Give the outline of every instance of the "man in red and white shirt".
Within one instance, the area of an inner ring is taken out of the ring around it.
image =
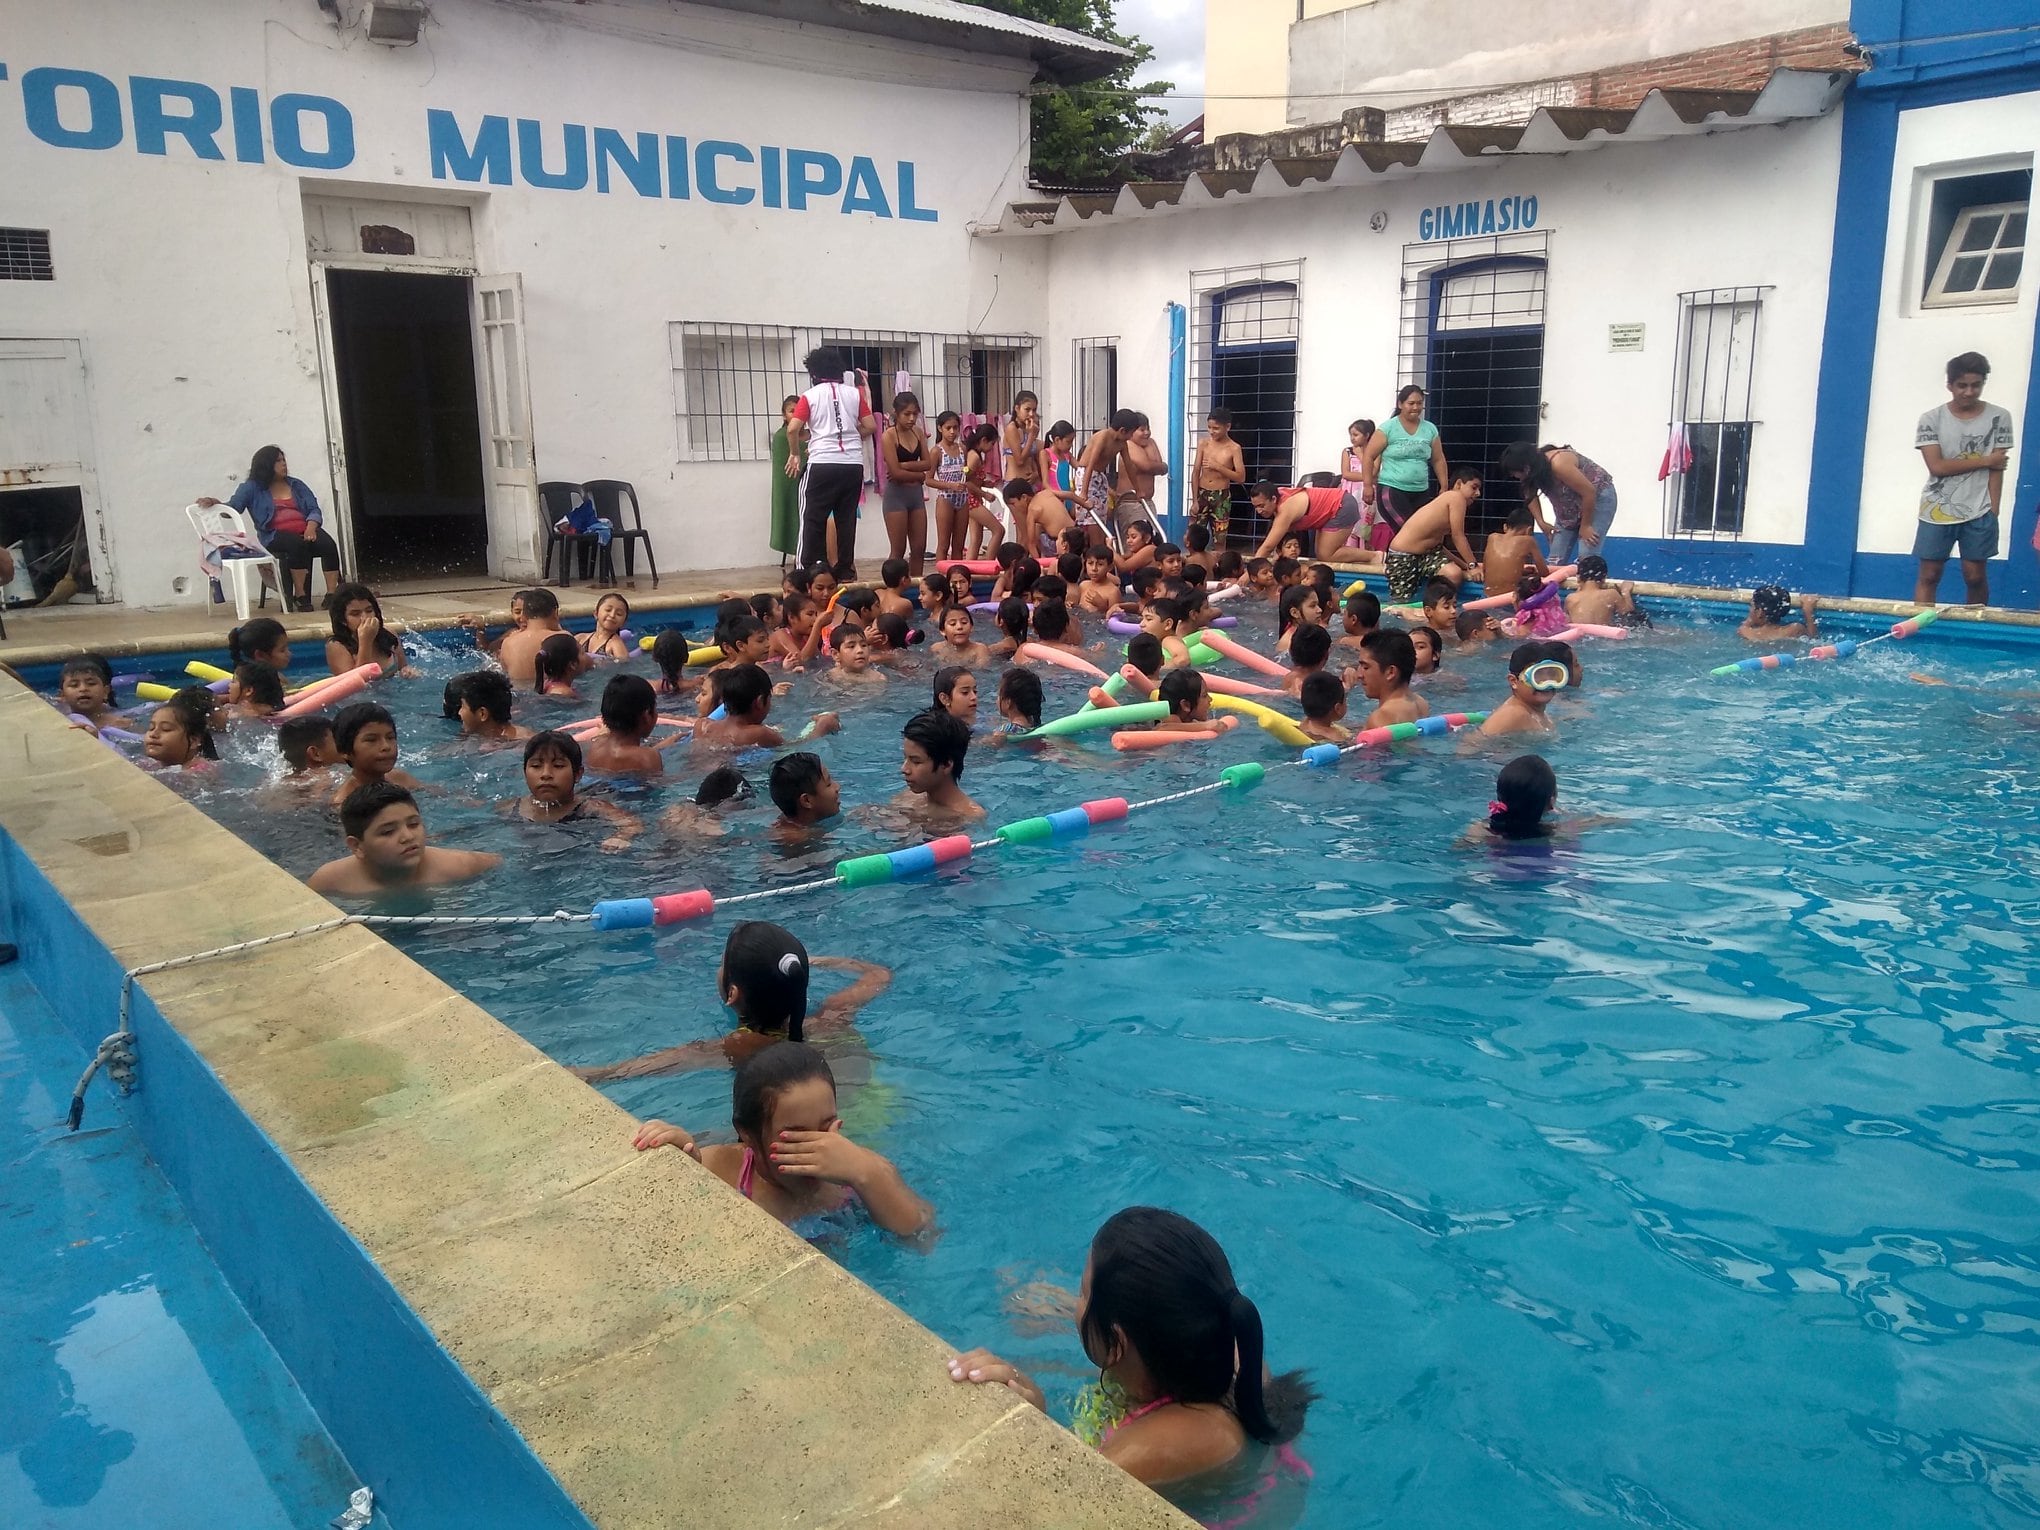
[[[864,481],[864,441],[875,433],[869,390],[861,371],[850,381],[845,358],[837,348],[824,346],[811,352],[803,361],[812,384],[793,405],[787,424],[789,447],[787,475],[796,476],[802,459],[801,444],[806,441],[799,562],[809,569],[826,561],[826,526],[834,517],[838,558],[833,570],[840,581],[854,581],[856,518]]]

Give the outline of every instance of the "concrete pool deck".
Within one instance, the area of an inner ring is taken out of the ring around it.
[[[880,1526],[1186,1526],[1191,1522],[1012,1394],[951,1384],[943,1363],[951,1348],[679,1153],[636,1154],[630,1117],[369,931],[350,926],[141,980],[147,999],[573,1501],[602,1530],[675,1525],[746,1530],[761,1523]],[[18,683],[0,679],[0,826],[122,969],[331,920],[328,904],[158,782],[74,728]],[[336,1424],[334,1438],[399,1524],[406,1504]],[[144,1044],[139,1069],[154,1110],[175,1109],[174,1075]],[[537,929],[531,939],[599,939],[584,930]],[[78,1019],[95,1033],[114,1029],[111,1012]],[[261,1227],[263,1205],[237,1212]]]
[[[238,621],[231,605],[208,610],[188,605],[139,611],[116,605],[71,605],[44,610],[37,608],[8,612],[8,639],[0,644],[0,667],[22,668],[57,663],[83,651],[115,658],[224,649],[226,633]],[[497,581],[432,583],[428,589],[399,587],[378,597],[396,630],[428,632],[455,628],[464,613],[479,613],[499,624],[507,623],[510,597],[523,586]],[[726,591],[753,592],[779,589],[782,569],[776,565],[690,572],[666,577],[655,592],[646,581],[621,588],[636,612],[655,613],[708,605]],[[1639,581],[1633,585],[1638,596],[1717,603],[1749,601],[1750,590]],[[1944,605],[1942,621],[2040,629],[2040,612]],[[1820,597],[1820,610],[1848,614],[1901,617],[1917,609],[1908,602]],[[554,592],[560,596],[563,618],[590,617],[606,586],[579,584]],[[293,641],[317,642],[328,629],[323,613],[279,613],[273,605],[265,613],[282,619]],[[878,562],[860,564],[860,576],[866,584],[877,582]]]

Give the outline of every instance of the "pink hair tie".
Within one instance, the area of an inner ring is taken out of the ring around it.
[[[1491,800],[1488,806],[1488,810],[1491,816],[1500,815],[1506,815],[1509,811],[1507,805],[1497,800]]]

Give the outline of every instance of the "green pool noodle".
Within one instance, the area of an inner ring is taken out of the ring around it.
[[[1143,702],[1112,708],[1098,708],[1087,712],[1081,711],[1048,721],[1020,738],[1060,737],[1104,727],[1159,722],[1169,715],[1168,704],[1160,702]]]
[[[888,883],[893,880],[894,868],[889,856],[884,853],[847,859],[837,863],[836,874],[840,884],[851,889]]]
[[[1245,790],[1259,785],[1265,777],[1265,768],[1259,762],[1241,762],[1226,767],[1220,774],[1221,781],[1232,789]]]
[[[1001,826],[995,830],[995,836],[1007,846],[1045,842],[1053,839],[1053,825],[1045,815],[1020,820]]]

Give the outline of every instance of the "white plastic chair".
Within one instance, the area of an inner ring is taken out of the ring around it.
[[[238,619],[246,623],[255,608],[265,606],[268,586],[264,581],[265,569],[278,590],[281,602],[286,585],[280,563],[261,543],[246,515],[225,504],[206,507],[191,503],[184,511],[199,539],[201,565],[207,579],[207,610],[212,609],[211,580],[218,579],[223,586],[230,586]],[[257,555],[217,557],[223,550],[251,550]],[[216,576],[210,558],[216,558],[220,569]]]

